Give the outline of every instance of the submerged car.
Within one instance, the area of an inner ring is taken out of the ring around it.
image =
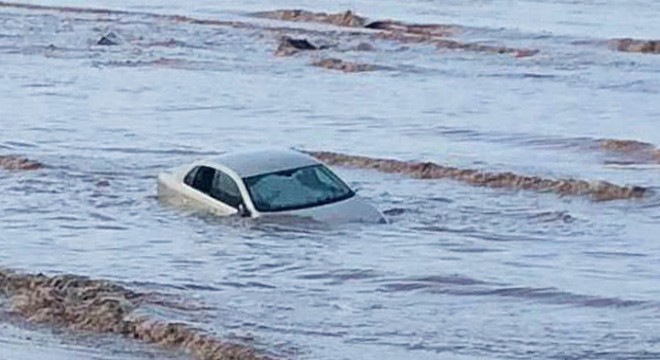
[[[351,188],[326,166],[311,156],[292,150],[263,150],[259,151],[237,152],[226,154],[169,170],[158,176],[158,192],[160,198],[171,202],[187,204],[206,209],[220,215],[237,215],[254,218],[277,215],[300,216],[326,222],[386,222],[382,213],[355,193]]]

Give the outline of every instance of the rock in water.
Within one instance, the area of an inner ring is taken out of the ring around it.
[[[114,32],[109,32],[101,37],[96,43],[96,45],[109,46],[111,46],[120,45],[122,41],[120,37]]]
[[[284,36],[280,40],[279,45],[275,53],[276,56],[288,56],[293,55],[301,51],[309,51],[318,50],[319,48],[311,43],[305,39],[296,39]]]
[[[28,171],[41,169],[45,167],[42,163],[21,156],[15,155],[0,155],[0,168],[3,168],[7,170],[24,170]]]

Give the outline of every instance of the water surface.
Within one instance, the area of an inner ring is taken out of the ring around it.
[[[326,55],[387,66],[390,70],[348,75],[308,66],[316,54],[275,58],[278,33],[261,29],[177,23],[143,14],[85,14],[0,7],[0,154],[23,154],[48,164],[47,169],[31,172],[0,171],[0,266],[32,272],[72,273],[113,280],[141,291],[155,291],[203,305],[194,311],[158,310],[157,316],[191,322],[219,336],[244,341],[279,357],[309,359],[529,359],[657,359],[660,355],[659,227],[660,213],[658,197],[632,201],[594,202],[586,198],[470,187],[453,181],[426,181],[362,170],[335,169],[365,197],[390,214],[391,225],[379,226],[356,224],[328,226],[218,218],[163,206],[156,198],[156,175],[166,168],[227,151],[272,146],[333,151],[406,160],[429,160],[444,164],[551,177],[576,177],[658,188],[658,164],[611,166],[621,156],[592,147],[599,138],[633,139],[659,145],[660,56],[616,53],[599,42],[615,37],[651,38],[660,32],[653,1],[612,2],[523,1],[514,6],[504,1],[347,2],[180,2],[160,0],[143,7],[130,2],[67,2],[72,5],[261,23],[247,15],[253,11],[300,7],[323,11],[354,9],[365,16],[416,22],[451,23],[469,27],[458,39],[536,48],[542,52],[529,58],[435,49],[431,46],[377,42],[375,52],[329,50]],[[65,336],[4,321],[0,327],[5,356],[27,359],[40,356],[39,349],[20,339],[24,331],[45,342],[55,358],[89,358],[87,351],[72,350]],[[146,350],[113,353],[127,346],[115,338],[97,358],[150,358]],[[110,30],[120,35],[124,44],[105,48],[94,43]],[[308,24],[285,24],[291,26],[318,28]]]

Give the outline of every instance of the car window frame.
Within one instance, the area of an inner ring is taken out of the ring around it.
[[[183,179],[183,183],[189,187],[194,189],[197,190],[193,185],[196,176],[198,171],[201,166],[202,165],[196,165],[191,169],[187,172]]]
[[[197,182],[200,171],[203,168],[208,169],[214,172],[211,179],[212,182],[215,175],[216,169],[213,167],[206,165],[196,165],[193,169],[189,171],[187,175],[184,178],[184,182],[186,185],[200,193],[208,195],[209,193],[195,186]]]
[[[240,204],[245,206],[245,197],[240,185],[233,176],[227,172],[217,168],[218,167],[200,164],[194,166],[184,177],[183,182],[184,184],[198,193],[203,194],[206,198],[219,203],[233,210],[239,211]],[[213,195],[213,184],[218,173],[230,179],[238,192],[239,202],[234,206]],[[214,172],[209,191],[204,191],[194,186],[197,177],[201,168],[205,168],[210,169]]]

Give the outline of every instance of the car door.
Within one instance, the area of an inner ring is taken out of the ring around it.
[[[230,215],[238,212],[238,205],[242,202],[242,198],[236,184],[233,179],[223,172],[208,166],[204,166],[200,165],[195,167],[188,173],[184,179],[184,183],[189,187],[188,195],[199,204],[221,215]]]

